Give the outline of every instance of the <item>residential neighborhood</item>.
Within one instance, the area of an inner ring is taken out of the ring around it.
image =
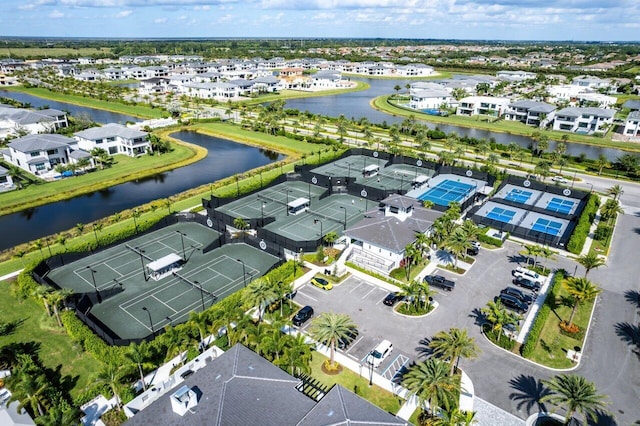
[[[637,261],[640,195],[640,53],[634,44],[344,39],[38,40],[4,38],[0,48],[0,229],[6,243],[0,251],[0,281],[5,294],[0,309],[0,425],[95,425],[200,424],[331,425],[335,424],[524,426],[572,424],[626,426],[640,421],[639,398]]]

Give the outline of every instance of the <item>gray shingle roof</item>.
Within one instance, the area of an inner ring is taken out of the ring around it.
[[[130,139],[142,137],[146,137],[147,133],[127,127],[123,125],[115,123],[110,123],[100,127],[94,127],[75,133],[76,136],[90,140],[95,140],[118,136],[126,139]]]
[[[640,119],[640,111],[636,110],[631,112],[630,112],[627,117],[627,120],[636,120]]]
[[[627,108],[633,110],[640,110],[640,100],[627,100],[627,101],[623,103],[622,107],[625,108]]]
[[[406,246],[416,240],[415,233],[424,233],[432,226],[435,220],[444,213],[433,210],[426,209],[415,204],[411,216],[402,221],[394,215],[385,216],[383,211],[370,212],[362,220],[346,230],[344,234],[351,238],[371,244],[391,251],[397,253],[403,252]],[[390,205],[397,204],[394,200]],[[387,199],[382,202],[388,204]],[[414,203],[418,203],[414,199]]]
[[[126,426],[147,425],[195,426],[258,425],[264,426],[349,424],[388,425],[406,425],[404,421],[374,406],[363,399],[341,387],[335,386],[318,403],[294,388],[301,382],[239,343],[188,378],[182,384],[195,391],[198,396],[198,405],[182,416],[173,412],[170,399],[178,386],[158,399],[126,422]]]
[[[303,426],[346,425],[407,425],[405,421],[376,407],[372,407],[370,403],[339,385],[335,385],[321,400],[297,425]]]
[[[520,101],[513,102],[509,104],[509,107],[514,108],[525,108],[533,112],[542,112],[547,113],[555,110],[556,108],[555,106],[542,102],[527,100],[518,100]]]
[[[569,107],[561,110],[557,112],[557,116],[571,116],[576,117],[580,116],[584,114],[610,118],[614,117],[616,111],[611,109],[607,109],[591,107],[580,108],[576,107]]]
[[[28,135],[11,141],[8,146],[20,152],[29,152],[39,150],[44,150],[60,148],[65,148],[72,144],[76,144],[75,140],[61,135],[53,134],[35,134],[33,135]]]
[[[8,169],[4,168],[5,167],[0,166],[0,176],[4,176],[8,175]]]

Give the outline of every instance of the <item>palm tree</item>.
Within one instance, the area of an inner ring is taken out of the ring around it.
[[[419,400],[428,402],[431,413],[435,416],[437,408],[442,404],[446,410],[455,405],[455,391],[458,382],[456,378],[448,374],[448,368],[446,363],[435,358],[430,358],[422,362],[414,365],[409,370],[403,377],[402,385],[411,393],[417,396]]]
[[[186,323],[190,326],[197,329],[199,337],[197,347],[200,352],[204,351],[205,347],[205,334],[209,324],[209,315],[206,311],[198,312],[192,311],[189,316],[189,321]]]
[[[92,227],[96,241],[96,245],[99,246],[98,233],[101,232],[104,226],[105,225],[99,222],[95,222]]]
[[[99,384],[104,384],[110,388],[116,400],[116,407],[119,412],[121,409],[121,401],[119,395],[119,390],[121,386],[122,375],[121,372],[121,366],[115,362],[111,361],[103,365],[95,378],[95,382]]]
[[[41,258],[44,259],[43,248],[43,241],[40,239],[39,239],[35,241],[32,246],[33,249],[37,249],[39,250],[41,254]]]
[[[77,231],[77,235],[80,236],[83,232],[85,225],[81,223],[77,223],[75,226],[75,227]]]
[[[58,245],[59,244],[63,246],[63,251],[67,252],[66,251],[66,246],[67,236],[64,234],[58,234],[55,241]]]
[[[614,201],[618,200],[618,199],[622,194],[624,192],[622,187],[619,185],[615,185],[612,187],[607,189],[606,194],[610,196],[613,196]]]
[[[36,424],[40,426],[78,425],[79,424],[80,416],[80,409],[71,406],[63,400],[50,408],[45,415],[37,417],[35,420]]]
[[[434,426],[470,426],[478,422],[475,418],[475,412],[471,411],[462,411],[457,407],[451,407],[450,409],[441,411],[441,417],[434,419],[431,424]]]
[[[262,319],[267,307],[277,299],[277,293],[274,286],[268,277],[263,277],[256,280],[249,284],[244,294],[244,299],[249,305],[258,309],[259,318],[258,319],[258,323],[262,322]]]
[[[404,260],[404,266],[406,275],[406,279],[409,280],[410,278],[411,269],[412,265],[417,264],[422,256],[422,252],[413,244],[409,244],[405,247]]]
[[[74,294],[72,289],[62,289],[53,291],[49,293],[48,300],[53,310],[54,315],[57,321],[59,327],[63,327],[60,316],[59,311],[59,305],[67,300],[70,296]]]
[[[310,364],[312,357],[310,345],[306,341],[306,336],[300,333],[294,336],[290,336],[287,346],[284,350],[284,357],[286,361],[282,363],[290,368],[290,374],[296,376],[301,373],[308,373],[311,371]]]
[[[618,201],[609,199],[604,204],[601,208],[601,216],[603,220],[610,221],[615,218],[619,214],[624,214],[624,210],[620,206]]]
[[[137,220],[140,218],[141,214],[140,210],[138,210],[137,208],[132,211],[132,216],[134,220],[134,226],[136,235],[138,232],[138,225]]]
[[[239,218],[235,218],[233,222],[233,226],[237,229],[238,229],[240,236],[244,236],[249,227],[249,225],[245,219],[238,217]]]
[[[499,333],[498,338],[498,343],[500,343],[503,335],[502,330],[507,326],[517,324],[521,317],[515,313],[507,310],[498,298],[495,302],[491,301],[487,303],[486,307],[482,308],[481,312],[485,315],[487,320],[492,325],[492,331]]]
[[[600,154],[597,160],[596,165],[596,166],[598,170],[598,175],[601,175],[604,168],[609,167],[610,164],[607,158],[602,154]]]
[[[458,257],[466,252],[471,246],[471,241],[467,237],[463,229],[458,227],[453,230],[453,232],[449,233],[444,242],[445,247],[454,255],[454,267],[457,268]]]
[[[14,252],[12,257],[18,258],[22,261],[21,262],[24,269],[25,264],[24,263],[24,259],[23,259],[26,253],[26,251],[21,249],[16,249]]]
[[[586,278],[589,272],[593,269],[595,269],[605,265],[605,260],[593,252],[590,252],[581,256],[577,259],[578,263],[585,268],[585,273],[584,278]]]
[[[134,365],[137,367],[141,382],[144,390],[146,390],[146,383],[144,377],[144,369],[149,367],[153,364],[146,362],[150,354],[150,349],[147,342],[143,341],[139,344],[132,343],[127,349],[125,353],[125,357]]]
[[[474,359],[479,354],[480,350],[475,343],[475,339],[468,336],[466,329],[462,330],[457,328],[450,328],[449,332],[442,331],[438,332],[433,338],[428,347],[432,349],[434,354],[440,357],[450,359],[450,375],[454,374],[456,368],[460,358]]]
[[[348,315],[328,312],[323,313],[312,321],[310,329],[310,334],[313,339],[325,345],[329,346],[330,350],[330,359],[329,361],[331,366],[335,365],[334,357],[336,344],[341,340],[349,339],[357,328]]]
[[[563,285],[566,290],[574,299],[574,305],[569,319],[568,324],[571,325],[575,314],[580,303],[592,300],[603,290],[584,277],[570,277],[563,282]]]
[[[26,354],[18,354],[16,357],[19,368],[16,374],[10,377],[7,384],[12,393],[8,403],[15,401],[19,401],[18,411],[22,411],[23,408],[28,405],[34,414],[38,413],[41,417],[44,413],[44,407],[47,403],[46,396],[46,392],[51,387],[44,373],[36,366],[32,357]]]
[[[532,266],[533,264],[534,268],[537,263],[537,257],[540,255],[541,251],[541,247],[537,245],[533,244],[525,244],[524,247],[525,251],[525,255],[527,258],[527,265],[529,265],[529,260],[533,261]]]
[[[16,185],[17,186],[19,190],[23,188],[23,182],[21,177],[23,172],[21,168],[17,166],[13,165],[9,165],[8,169],[7,170],[8,175]]]
[[[480,234],[480,229],[472,220],[468,219],[463,222],[463,223],[461,227],[462,231],[470,241],[472,240],[476,240]]]
[[[588,419],[596,421],[597,415],[597,411],[603,411],[606,404],[604,401],[605,396],[597,393],[595,385],[581,376],[570,374],[560,374],[549,380],[541,381],[550,388],[551,393],[540,398],[542,402],[549,402],[559,407],[563,407],[567,412],[565,424],[570,423],[574,413],[578,412],[581,413],[586,423]]]
[[[286,335],[281,332],[281,326],[274,323],[273,326],[269,332],[262,335],[260,343],[260,348],[263,356],[276,364],[280,364],[285,349],[287,344]]]
[[[53,287],[46,285],[39,285],[33,290],[32,294],[37,297],[39,297],[42,301],[48,316],[52,315],[50,306],[49,301],[50,294],[54,291]]]

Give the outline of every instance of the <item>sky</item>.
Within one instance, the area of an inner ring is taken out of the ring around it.
[[[320,37],[448,39],[617,41],[640,41],[640,0],[247,0],[3,0],[0,4],[0,36],[77,37],[137,38],[228,37],[276,37],[293,38]]]

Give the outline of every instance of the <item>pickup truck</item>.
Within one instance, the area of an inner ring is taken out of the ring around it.
[[[440,275],[428,275],[424,277],[424,281],[428,283],[429,285],[434,287],[438,287],[446,291],[450,291],[453,290],[455,286],[455,282],[444,277]]]

